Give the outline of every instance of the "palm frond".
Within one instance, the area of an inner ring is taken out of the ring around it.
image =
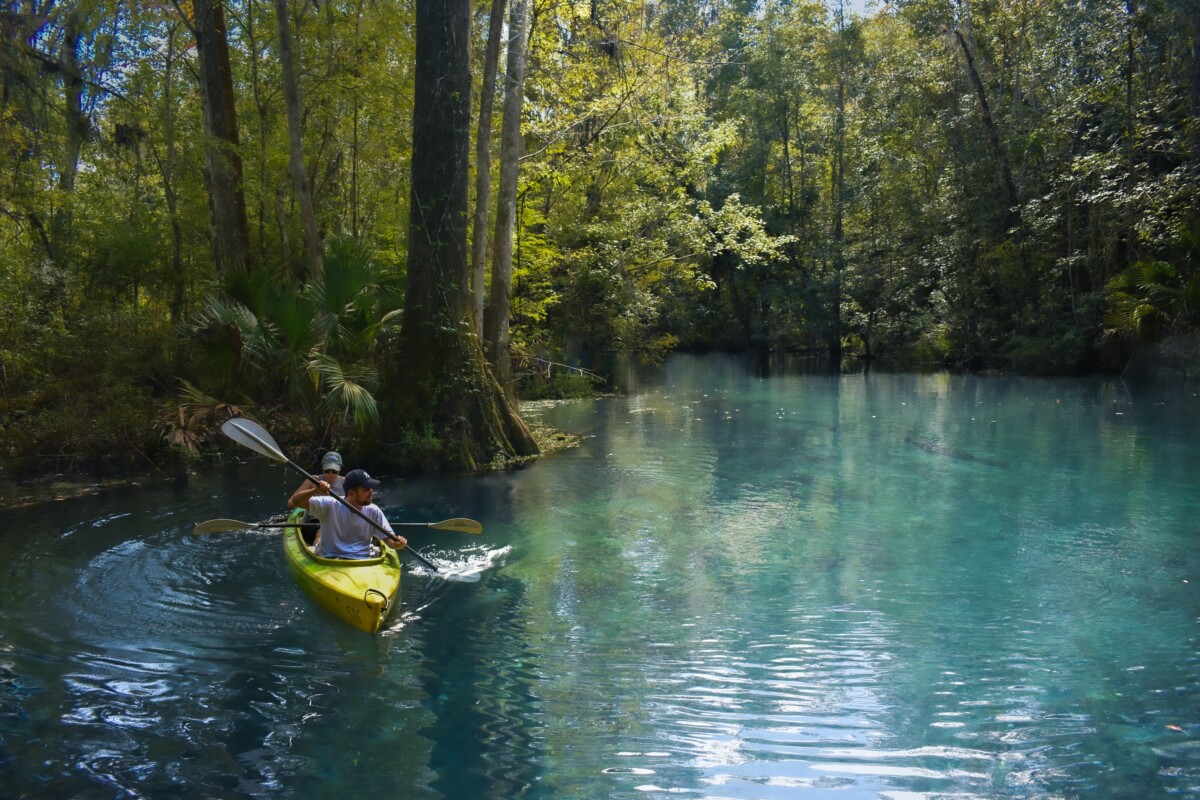
[[[375,370],[367,366],[346,367],[328,354],[319,353],[309,361],[309,369],[319,377],[321,392],[319,410],[322,416],[341,421],[352,421],[359,430],[376,427],[380,421],[378,406],[373,393],[377,380]]]
[[[255,318],[253,326],[244,332],[243,362],[244,366],[243,374],[253,373],[254,377],[259,378],[272,375],[282,360],[282,350],[280,346],[280,336],[277,328],[269,319]]]
[[[161,418],[156,425],[169,445],[184,448],[190,455],[197,453],[201,445],[215,439],[221,423],[231,418],[241,416],[242,412],[238,406],[215,399],[186,380],[182,380],[180,390],[182,401]]]
[[[217,375],[233,375],[240,369],[245,350],[246,339],[257,323],[254,317],[243,304],[233,301],[226,301],[218,297],[209,297],[188,325],[189,334],[207,368]]]
[[[1105,316],[1105,335],[1130,337],[1146,341],[1155,340],[1174,329],[1183,318],[1185,293],[1176,267],[1168,262],[1156,260],[1146,260],[1137,263],[1108,281],[1105,288],[1108,304]]]
[[[299,293],[290,290],[281,292],[271,299],[267,308],[267,315],[274,325],[274,331],[278,335],[280,347],[290,352],[303,352],[309,350],[320,337],[318,331],[313,307],[308,299]]]

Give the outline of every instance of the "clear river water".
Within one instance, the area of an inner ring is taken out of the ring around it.
[[[287,574],[276,534],[259,531],[191,537],[195,523],[221,517],[257,521],[278,513],[297,481],[290,469],[253,457],[196,471],[187,481],[154,483],[7,513],[0,541],[0,798],[534,798],[719,799],[1147,798],[1200,796],[1200,404],[1194,387],[1152,390],[1101,379],[1054,380],[946,374],[811,374],[795,363],[716,356],[673,356],[662,368],[621,367],[622,396],[525,406],[524,414],[585,437],[582,444],[518,471],[477,477],[388,480],[379,501],[393,521],[478,518],[484,535],[421,531],[409,541],[442,569],[435,575],[409,559],[401,606],[377,637],[357,632],[311,604]]]

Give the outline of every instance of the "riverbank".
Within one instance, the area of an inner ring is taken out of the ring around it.
[[[49,503],[61,502],[99,494],[114,489],[161,483],[163,478],[157,473],[148,473],[143,476],[104,480],[72,480],[57,476],[39,479],[19,484],[8,484],[0,489],[0,509],[9,510],[19,510]]]
[[[49,476],[19,483],[0,484],[0,510],[20,510],[52,503],[59,503],[100,494],[112,490],[143,486],[156,486],[175,480],[186,480],[191,468],[210,463],[203,459],[197,459],[188,467],[181,467],[171,470],[162,469],[108,479],[80,476],[76,478],[59,475]],[[524,466],[542,458],[579,445],[583,438],[536,421],[528,424],[541,451],[537,456],[509,459],[497,458],[483,469],[481,473],[500,471]]]

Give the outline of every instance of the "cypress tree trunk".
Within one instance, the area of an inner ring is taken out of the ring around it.
[[[470,0],[417,0],[413,149],[407,285],[403,330],[398,352],[385,381],[385,436],[392,441],[381,455],[418,456],[422,467],[470,471],[497,457],[536,455],[537,445],[488,370],[471,318],[467,249],[470,95],[469,46]]]

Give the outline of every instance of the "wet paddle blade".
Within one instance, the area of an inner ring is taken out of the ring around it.
[[[214,519],[199,524],[194,527],[192,531],[192,536],[200,536],[218,532],[256,529],[259,525],[230,519]]]
[[[482,525],[473,519],[463,518],[454,518],[438,522],[391,522],[392,528],[409,527],[419,527],[473,534],[480,534],[484,531]]]
[[[475,520],[464,518],[455,518],[436,523],[427,523],[428,527],[438,530],[442,530],[453,531],[470,534],[480,534],[484,531],[481,524]]]
[[[259,425],[245,418],[235,418],[226,421],[221,427],[222,432],[236,442],[275,461],[288,464],[288,460],[270,434]]]

